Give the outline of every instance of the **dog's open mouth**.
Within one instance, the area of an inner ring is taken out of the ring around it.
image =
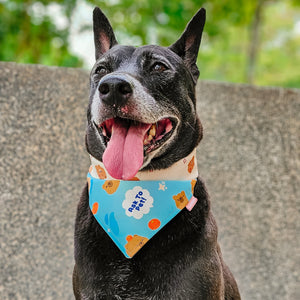
[[[141,123],[133,120],[118,118],[113,118],[105,121],[97,127],[106,144],[106,149],[103,155],[103,162],[111,176],[117,179],[121,179],[128,180],[135,176],[142,165],[144,160],[144,156],[157,149],[171,137],[175,127],[175,121],[169,118],[162,119],[152,124]]]
[[[113,130],[116,125],[124,128],[124,131],[129,129],[132,125],[135,127],[139,127],[146,132],[143,137],[143,141],[144,149],[145,153],[148,153],[156,149],[171,135],[173,128],[173,122],[168,118],[161,120],[156,123],[150,124],[146,124],[130,120],[128,119],[114,118],[105,121],[98,127],[103,136],[106,144],[107,145],[111,138]]]

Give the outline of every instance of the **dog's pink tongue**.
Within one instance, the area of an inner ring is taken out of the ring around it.
[[[112,177],[118,179],[128,180],[135,176],[139,170],[143,163],[144,155],[143,145],[144,137],[149,128],[150,128],[151,124],[145,124],[139,123],[135,125],[131,124],[129,128],[126,125],[126,123],[116,119],[113,125],[111,138],[103,155],[103,162],[107,170]]]

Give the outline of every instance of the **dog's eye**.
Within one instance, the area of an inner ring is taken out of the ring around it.
[[[108,71],[105,67],[101,66],[98,66],[95,71],[95,75],[96,74],[101,76],[102,75],[104,75],[108,73]]]
[[[155,72],[163,72],[167,70],[168,68],[162,63],[156,63],[152,66],[151,70]]]

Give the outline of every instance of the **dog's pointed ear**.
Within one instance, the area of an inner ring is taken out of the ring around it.
[[[93,12],[93,26],[94,36],[95,50],[95,54],[96,60],[103,54],[109,50],[112,47],[117,44],[117,40],[116,39],[112,28],[107,18],[101,10],[100,8],[96,7]]]
[[[188,24],[180,38],[173,44],[168,48],[181,57],[187,66],[190,70],[193,76],[195,83],[199,76],[199,71],[196,64],[197,57],[200,45],[201,39],[206,17],[206,12],[204,8],[201,8],[194,16]]]

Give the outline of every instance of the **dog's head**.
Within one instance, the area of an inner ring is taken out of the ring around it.
[[[195,87],[199,74],[196,61],[205,20],[205,9],[200,9],[189,23],[178,41],[169,47],[164,47],[149,45],[140,47],[124,46],[118,44],[111,26],[108,20],[99,8],[95,8],[93,16],[94,37],[96,52],[96,62],[91,72],[90,79],[91,90],[87,117],[88,119],[86,142],[88,152],[94,157],[103,162],[111,176],[118,179],[130,179],[140,170],[159,169],[168,167],[189,154],[196,146],[202,138],[202,126],[196,114],[196,108]]]

